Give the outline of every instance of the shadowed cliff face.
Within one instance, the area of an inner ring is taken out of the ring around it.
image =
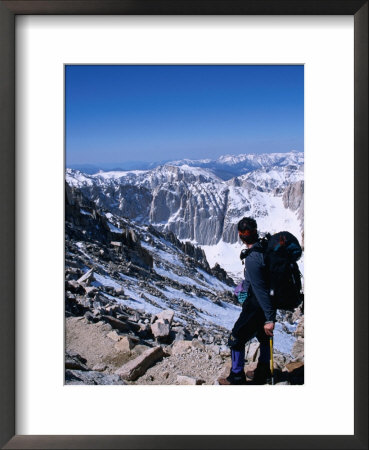
[[[100,208],[93,202],[85,197],[80,189],[71,187],[66,183],[65,210],[65,226],[67,241],[72,239],[84,241],[97,241],[102,247],[107,246],[105,250],[96,254],[103,259],[119,260],[128,262],[133,265],[150,271],[154,268],[155,253],[159,253],[167,262],[173,259],[183,259],[187,265],[196,264],[204,271],[233,287],[234,283],[220,267],[216,267],[213,275],[203,250],[188,241],[182,242],[170,231],[161,232],[151,225],[141,227],[126,219],[122,219]]]
[[[301,224],[301,231],[304,227],[304,181],[302,180],[295,183],[289,185],[285,190],[283,194],[283,201],[285,208],[291,209],[292,211],[296,211]]]
[[[277,166],[275,161],[263,160],[258,164],[254,163],[255,169],[226,180],[219,178],[210,167],[201,168],[183,164],[178,166],[166,165],[147,171],[101,173],[91,176],[67,169],[67,182],[71,185],[79,187],[84,195],[99,206],[123,218],[129,219],[141,224],[151,224],[160,231],[172,231],[180,240],[190,240],[202,245],[213,245],[222,240],[228,243],[237,242],[237,222],[246,215],[251,215],[265,227],[269,227],[268,216],[271,224],[276,223],[276,214],[284,215],[285,208],[297,214],[288,216],[287,225],[292,220],[299,221],[301,230],[303,226],[303,167],[300,153],[299,158],[294,165],[289,158],[286,164],[282,164],[279,158]],[[239,162],[232,166],[232,170],[240,166]],[[216,166],[218,173],[221,166],[219,161]],[[279,226],[283,228],[283,221]]]

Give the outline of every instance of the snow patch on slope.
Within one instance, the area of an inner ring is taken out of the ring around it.
[[[223,241],[219,241],[216,245],[210,246],[201,246],[205,253],[210,266],[210,267],[214,267],[217,262],[236,282],[240,282],[243,277],[243,272],[244,266],[243,266],[239,257],[241,249],[244,247],[239,243],[230,244]]]

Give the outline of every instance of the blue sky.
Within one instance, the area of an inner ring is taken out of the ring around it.
[[[149,162],[187,158],[214,158],[226,154],[303,151],[304,133],[304,66],[246,66],[242,65],[208,66],[195,65],[157,66],[136,65],[108,66],[71,65],[66,67],[65,79],[66,143],[66,166],[74,164],[117,164],[129,161],[142,161]]]

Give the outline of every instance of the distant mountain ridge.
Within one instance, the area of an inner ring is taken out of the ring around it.
[[[271,167],[285,167],[289,165],[296,166],[300,166],[304,164],[304,153],[293,151],[288,153],[276,153],[254,154],[224,155],[214,160],[210,159],[192,160],[187,159],[169,162],[166,164],[178,166],[185,165],[204,168],[212,171],[217,176],[225,181],[237,176],[243,175],[252,171],[257,170],[267,169]]]
[[[180,240],[189,240],[199,245],[215,245],[221,241],[232,244],[238,241],[236,223],[245,215],[250,215],[256,218],[260,230],[272,232],[287,229],[301,238],[303,226],[303,202],[304,154],[298,152],[256,155],[227,155],[214,160],[185,160],[175,161],[147,170],[139,170],[104,172],[91,175],[70,169],[66,170],[66,181],[71,186],[78,187],[88,199],[112,213],[140,224],[150,224],[162,231],[172,231]],[[229,179],[229,173],[237,174]]]
[[[82,164],[71,164],[67,167],[81,172],[92,175],[99,173],[101,171],[108,172],[146,170],[151,170],[164,165],[181,166],[185,165],[209,169],[217,176],[225,180],[241,175],[253,170],[262,169],[272,166],[284,166],[290,164],[295,165],[299,165],[303,164],[304,156],[303,152],[292,151],[288,153],[245,154],[233,155],[225,155],[215,159],[203,159],[195,160],[189,159],[160,161],[156,162],[129,161],[120,163]]]

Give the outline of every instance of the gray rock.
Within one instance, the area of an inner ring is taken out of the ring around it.
[[[157,320],[156,322],[151,325],[151,331],[155,338],[160,339],[167,338],[169,335],[170,331],[170,327],[169,322],[160,320]]]
[[[118,334],[115,330],[112,331],[107,334],[107,338],[108,337],[114,341],[117,342],[123,338],[119,335]]]
[[[166,309],[168,310],[164,310],[157,314],[156,316],[159,321],[161,320],[166,321],[164,320],[168,321],[169,325],[171,326],[174,315],[174,311],[170,309]]]
[[[65,369],[78,370],[87,371],[88,369],[87,365],[86,364],[87,360],[78,354],[74,352],[67,351],[66,353],[65,360]]]
[[[98,363],[100,364],[96,364],[92,369],[94,371],[100,372],[104,372],[107,368],[107,366],[103,363]]]
[[[304,316],[301,317],[295,332],[295,336],[298,336],[304,338]]]
[[[300,319],[303,314],[300,305],[293,313],[290,322],[291,324],[295,322]]]
[[[260,351],[259,352],[260,347],[260,343],[258,342],[251,342],[249,346],[249,344],[246,345],[247,358],[250,362],[251,361],[255,362],[258,358]]]
[[[145,323],[141,323],[140,325],[140,329],[139,329],[140,331],[145,333],[146,332],[151,331],[151,326],[149,324]]]
[[[177,383],[181,385],[200,385],[205,383],[205,381],[203,380],[192,377],[182,375],[178,375],[177,378]]]
[[[294,344],[291,352],[293,356],[296,360],[303,360],[304,356],[304,339],[299,336],[295,342]]]
[[[215,354],[218,355],[220,354],[220,346],[215,344],[210,344],[212,345],[207,345],[206,348],[207,351]]]
[[[175,355],[182,354],[187,352],[191,350],[192,346],[192,341],[183,340],[185,341],[180,340],[182,341],[175,341],[172,345],[172,354]]]
[[[68,290],[76,294],[83,294],[84,292],[84,290],[82,286],[75,280],[68,280],[66,283],[66,290]]]
[[[102,331],[107,332],[111,332],[112,330],[112,326],[108,323],[107,323],[103,320],[100,321],[96,323],[98,324],[96,324],[100,329]]]
[[[114,288],[114,294],[118,296],[120,296],[124,295],[124,291],[123,287],[118,287],[120,288]]]
[[[132,320],[127,320],[126,322],[130,329],[135,332],[139,331],[141,329],[141,325],[136,322],[130,321]]]
[[[84,288],[85,292],[88,297],[92,297],[98,293],[98,289],[96,287],[92,286],[84,286]]]
[[[283,202],[285,207],[293,211],[297,211],[298,217],[300,219],[301,227],[302,231],[304,227],[304,180],[294,183],[290,184],[285,190],[283,194]]]
[[[290,184],[285,190],[282,197],[285,208],[288,208],[294,211],[299,209],[303,203],[304,197],[304,181],[298,181],[298,182]]]
[[[184,328],[182,327],[173,327],[171,331],[173,334],[174,340],[178,341],[181,340],[185,340],[186,338],[186,333]]]
[[[139,356],[133,360],[129,361],[114,373],[122,379],[130,381],[134,381],[145,373],[147,369],[160,359],[165,355],[163,349],[159,346],[157,347],[151,348],[145,351]]]
[[[274,367],[277,369],[281,370],[285,367],[286,359],[283,355],[279,354],[274,354],[273,357],[274,363]]]
[[[116,316],[116,319],[121,310],[121,306],[116,304],[114,305],[108,306],[104,308],[105,310],[105,314],[109,315],[110,316]]]
[[[141,318],[140,314],[136,311],[133,311],[129,317],[128,319],[133,322],[139,322],[140,318]]]
[[[205,350],[205,345],[200,340],[195,338],[191,342],[191,346],[194,348],[199,349],[203,351]]]
[[[76,281],[81,284],[81,283],[85,282],[87,285],[92,279],[93,281],[93,269],[91,269]]]
[[[105,374],[95,371],[66,370],[65,375],[65,384],[70,385],[123,385],[127,383],[118,376],[114,374],[112,375]]]
[[[131,349],[134,347],[134,343],[132,339],[131,340],[128,336],[124,336],[115,344],[114,348],[118,351],[124,353],[130,353]]]
[[[125,332],[130,330],[130,327],[124,322],[116,318],[110,316],[102,315],[101,318],[106,322],[111,325],[111,327],[118,330],[118,331]]]
[[[231,355],[230,354],[230,348],[225,345],[221,345],[219,349],[220,355],[227,356]]]
[[[93,322],[97,321],[97,319],[95,315],[90,311],[86,311],[84,315],[84,316],[88,321]]]

